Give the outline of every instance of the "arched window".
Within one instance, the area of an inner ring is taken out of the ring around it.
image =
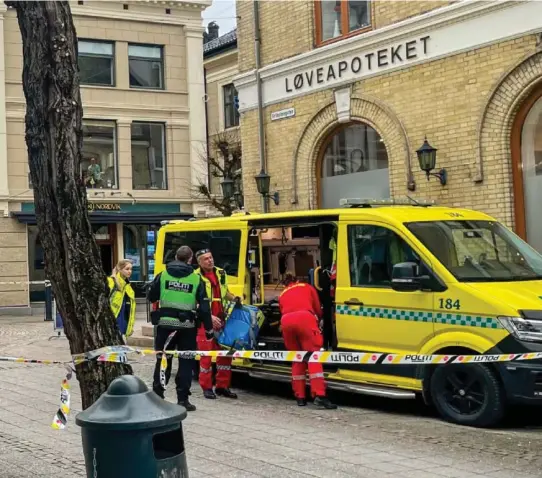
[[[323,157],[322,178],[389,168],[388,167],[388,157],[386,149],[382,139],[376,130],[369,125],[360,123],[355,123],[336,131],[328,141]]]
[[[321,154],[321,166],[319,183],[320,195],[319,207],[326,208],[339,208],[341,198],[353,197],[357,198],[362,197],[381,199],[389,198],[389,167],[388,154],[383,140],[377,131],[369,125],[362,123],[352,123],[333,132],[324,144]]]

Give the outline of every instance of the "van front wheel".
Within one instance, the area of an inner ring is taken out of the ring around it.
[[[489,427],[497,424],[503,416],[505,406],[503,389],[495,372],[488,365],[476,364],[451,364],[449,365],[437,366],[431,378],[430,387],[433,403],[442,417],[449,421],[463,425],[479,427]]]

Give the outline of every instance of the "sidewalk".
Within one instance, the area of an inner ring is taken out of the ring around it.
[[[251,389],[238,390],[239,400],[205,400],[197,383],[193,384],[191,401],[199,408],[189,415],[183,424],[190,478],[216,477],[259,478],[354,478],[540,478],[542,433],[534,431],[479,430],[447,424],[438,419],[404,411],[397,402],[373,401],[365,397],[353,397],[349,406],[342,404],[337,411],[317,410],[311,406],[297,407],[288,390],[285,395],[273,392],[281,386],[267,382],[258,392]],[[0,478],[44,477],[49,478],[86,476],[79,428],[73,420],[81,407],[79,387],[75,376],[71,383],[72,406],[67,429],[60,431],[51,429],[50,425],[59,405],[60,384],[65,374],[63,367],[7,362],[0,362]],[[0,324],[0,355],[45,359],[70,360],[68,341],[64,338],[49,340],[52,323]],[[153,357],[145,357],[132,364],[135,373],[150,386],[154,362]],[[174,383],[170,383],[166,395],[168,400],[175,401]]]

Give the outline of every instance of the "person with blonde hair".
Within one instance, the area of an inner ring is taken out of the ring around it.
[[[117,264],[113,270],[111,275],[108,279],[110,305],[120,331],[124,339],[132,335],[135,319],[135,311],[136,307],[135,294],[129,280],[132,274],[133,265],[131,261],[126,259],[121,259]]]

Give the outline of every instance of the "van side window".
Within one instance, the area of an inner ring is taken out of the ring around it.
[[[348,226],[348,242],[351,286],[386,287],[391,287],[392,270],[394,265],[403,262],[413,262],[423,266],[418,256],[406,242],[391,230],[380,226],[360,225]]]
[[[164,240],[164,252],[163,263],[166,264],[174,260],[177,249],[184,245],[189,246],[195,254],[198,250],[206,248],[210,249],[213,255],[215,266],[223,268],[229,276],[237,276],[239,271],[239,261],[241,241],[242,234],[240,230],[214,230],[212,231],[196,231],[166,232]],[[194,266],[196,266],[194,258]]]

